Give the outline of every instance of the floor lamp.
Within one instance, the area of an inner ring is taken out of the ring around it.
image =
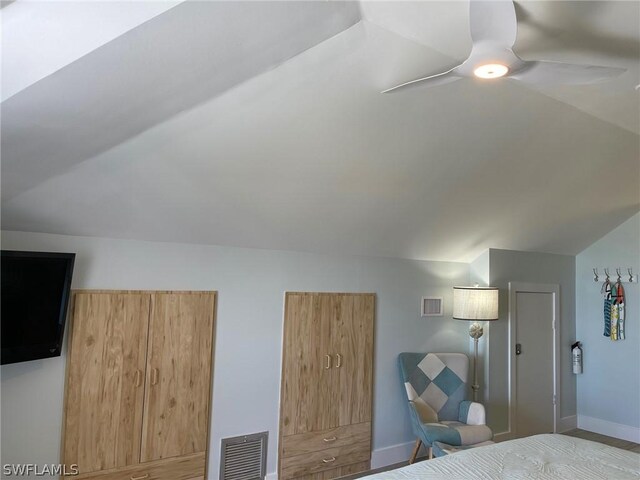
[[[480,322],[498,320],[498,288],[492,287],[479,287],[454,287],[453,304],[453,319],[470,321],[474,322],[469,327],[469,336],[474,339],[474,362],[473,383],[472,387],[473,393],[473,400],[477,401],[479,387],[478,382],[478,343],[479,339],[483,334],[483,328]]]

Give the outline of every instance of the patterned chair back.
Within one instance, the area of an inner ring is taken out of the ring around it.
[[[467,383],[469,362],[468,358],[465,354],[457,353],[400,353],[399,360],[401,374],[406,390],[408,401],[413,402],[422,423],[428,423],[442,421],[458,421],[459,404],[467,398],[468,387]]]

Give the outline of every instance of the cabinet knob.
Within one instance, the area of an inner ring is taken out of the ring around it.
[[[337,354],[337,359],[336,368],[340,368],[342,364],[342,356],[341,354]]]
[[[324,438],[323,437],[323,441],[327,443],[329,443],[333,442],[337,440],[337,437],[333,436],[334,437]]]
[[[327,354],[326,356],[325,354],[326,362],[325,369],[330,369],[331,367],[331,355]]]
[[[140,387],[142,383],[142,374],[140,370],[138,369],[137,368],[135,375],[135,385],[136,387]]]
[[[133,480],[142,480],[150,477],[149,476],[148,472],[147,474],[140,476],[131,476],[130,479]]]
[[[158,370],[157,368],[153,368],[151,372],[151,385],[156,385],[158,382]]]
[[[331,463],[335,461],[337,459],[334,457],[333,457],[326,459],[322,459],[322,462],[325,463]]]

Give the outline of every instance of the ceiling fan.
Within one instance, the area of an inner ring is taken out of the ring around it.
[[[627,70],[623,68],[583,65],[544,61],[525,61],[518,57],[512,50],[517,34],[517,22],[513,0],[496,0],[492,1],[470,0],[470,28],[473,45],[470,55],[462,64],[447,71],[406,82],[383,91],[385,93],[413,86],[433,86],[447,84],[466,77],[478,77],[484,79],[492,79],[507,77],[533,85],[567,84],[572,85],[597,83],[618,76]]]

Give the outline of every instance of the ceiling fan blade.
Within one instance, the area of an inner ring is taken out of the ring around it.
[[[381,92],[382,93],[387,93],[405,88],[419,86],[424,86],[426,87],[447,84],[463,78],[455,72],[456,68],[438,74],[420,78],[392,87]]]
[[[510,48],[514,45],[517,33],[517,20],[514,5],[512,0],[492,0],[488,1],[480,0],[470,0],[470,23],[471,37],[474,44],[489,42],[505,47]]]
[[[618,76],[627,70],[623,68],[573,64],[557,62],[539,61],[531,61],[526,63],[525,67],[520,70],[513,73],[510,77],[532,85],[582,85],[593,84],[605,81]]]

